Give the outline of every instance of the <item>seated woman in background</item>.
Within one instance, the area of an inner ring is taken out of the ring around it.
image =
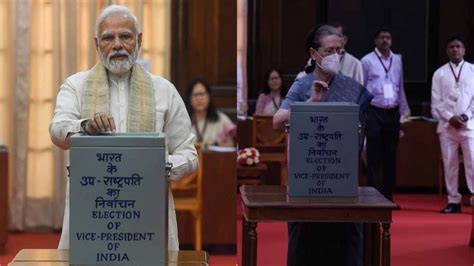
[[[265,76],[265,83],[264,87],[257,100],[255,114],[262,115],[273,115],[279,108],[285,96],[286,92],[282,85],[282,81],[281,72],[276,69],[271,69]]]
[[[211,100],[211,88],[204,80],[196,79],[190,83],[187,93],[187,107],[192,123],[192,131],[196,136],[196,143],[201,143],[209,145],[228,146],[234,146],[234,141],[231,134],[234,132],[235,126],[229,118],[228,116],[216,109]]]

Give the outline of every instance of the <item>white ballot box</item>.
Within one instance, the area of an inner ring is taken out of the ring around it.
[[[155,133],[143,133],[131,134],[112,134],[93,136],[75,135],[71,138],[70,161],[70,261],[72,265],[94,265],[98,264],[121,265],[163,265],[167,262],[168,246],[168,184],[166,171],[165,142],[165,134]]]
[[[358,158],[359,106],[351,103],[323,102],[315,103],[295,103],[291,105],[289,139],[289,160],[288,193],[290,197],[311,197],[352,199],[357,197],[358,179]]]

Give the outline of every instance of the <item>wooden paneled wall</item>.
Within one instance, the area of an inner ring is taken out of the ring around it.
[[[182,96],[186,95],[187,87],[190,81],[196,78],[203,78],[213,87],[213,100],[217,107],[235,115],[236,97],[236,6],[236,1],[216,0],[172,0],[172,28],[171,78]]]
[[[249,99],[255,99],[264,84],[264,75],[267,70],[274,67],[279,68],[283,74],[284,85],[289,88],[298,72],[302,70],[308,58],[304,45],[307,32],[317,24],[339,22],[345,25],[349,40],[347,50],[359,58],[373,49],[373,32],[380,26],[389,26],[393,33],[393,51],[402,54],[405,67],[405,89],[413,115],[429,114],[429,107],[432,75],[436,69],[446,62],[445,40],[454,33],[462,33],[466,38],[466,60],[472,62],[474,58],[474,18],[471,13],[474,7],[473,0],[427,0],[414,2],[409,0],[394,1],[390,0],[300,0],[296,1],[274,0],[249,0],[248,25],[248,79]]]
[[[318,15],[320,11],[325,9],[321,5],[322,1],[308,0],[291,1],[279,0],[254,0],[249,2],[248,13],[248,79],[249,99],[257,97],[264,84],[264,75],[269,69],[274,67],[279,68],[282,72],[284,83],[287,88],[290,86],[297,73],[302,70],[308,59],[308,55],[304,46],[306,34],[312,27],[318,23],[321,16]]]

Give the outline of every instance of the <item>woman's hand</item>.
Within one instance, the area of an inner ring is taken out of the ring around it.
[[[237,127],[233,123],[229,123],[224,125],[222,132],[218,134],[217,141],[217,145],[220,146],[233,146],[233,142],[235,141],[237,131]]]
[[[318,102],[322,100],[326,94],[329,88],[328,83],[319,80],[315,80],[313,83],[311,95],[309,99],[308,98],[308,102]]]

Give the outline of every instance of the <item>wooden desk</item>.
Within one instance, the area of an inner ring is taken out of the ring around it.
[[[238,132],[237,136],[237,140],[239,148],[245,148],[252,147],[253,141],[253,135],[252,137],[253,131],[253,119],[249,117],[245,118],[247,119],[238,119],[237,122],[237,128]]]
[[[422,120],[416,120],[402,124],[404,137],[400,139],[397,150],[397,171],[396,182],[397,188],[438,188],[439,166],[443,164],[440,159],[441,154],[440,150],[439,137],[436,131],[437,123],[430,122]],[[253,127],[252,118],[245,120],[239,120],[237,124],[239,134],[238,135],[239,146],[243,148],[245,147],[256,146],[252,142]],[[261,151],[261,158],[260,162],[275,162],[279,164],[283,167],[287,166],[283,163],[285,158],[280,155],[262,154],[266,152]],[[279,179],[285,181],[287,169],[281,169],[279,174],[283,177]],[[460,178],[459,181],[460,188],[466,188],[465,178]],[[273,174],[278,174],[276,169]],[[274,170],[270,166],[269,171]],[[271,177],[277,179],[272,174]]]
[[[8,181],[9,177],[8,172],[8,149],[4,146],[0,146],[0,254],[3,254],[5,251],[5,246],[7,241],[8,235]]]
[[[12,262],[7,265],[12,266],[64,266],[69,265],[69,250],[45,249],[23,249],[15,256]],[[168,265],[185,266],[209,265],[209,257],[207,253],[203,251],[169,251],[168,256]]]
[[[227,246],[236,250],[236,214],[235,210],[237,178],[236,167],[236,152],[216,152],[203,150],[203,190],[202,223],[202,245],[212,245]],[[179,242],[187,246],[194,244],[194,225],[191,214],[184,212],[178,212],[177,215]]]
[[[266,164],[259,163],[253,166],[242,166],[239,164],[237,164],[237,177],[238,185],[258,185],[262,184],[262,178],[265,174],[266,173],[268,168]]]
[[[415,187],[434,188],[438,187],[439,166],[442,162],[440,160],[441,153],[438,134],[436,132],[437,123],[420,120],[416,120],[402,124],[404,135],[400,140],[397,150],[397,159],[396,184],[397,188],[413,188]]]
[[[242,201],[243,227],[242,260],[243,266],[256,265],[257,259],[257,221],[282,221],[321,222],[358,222],[365,223],[364,230],[364,265],[390,265],[390,225],[392,221],[392,210],[398,208],[395,204],[386,199],[375,189],[371,187],[360,187],[357,201],[353,203],[336,203],[322,202],[318,199],[310,198],[287,199],[287,188],[282,186],[242,186],[240,189]],[[383,229],[382,240],[380,240],[380,223]],[[380,260],[380,246],[381,244],[382,260]],[[370,240],[368,229],[372,230]]]
[[[283,185],[283,186],[287,184],[288,177],[288,164],[287,155],[284,153],[261,153],[260,156],[260,162],[263,163],[278,163],[280,166],[280,170],[279,177],[280,183],[278,184]]]
[[[263,127],[258,129],[256,127],[256,119],[267,117],[272,121],[272,116],[259,116],[257,115],[253,117],[248,117],[244,120],[238,120],[237,124],[238,136],[238,143],[240,148],[253,147],[257,148],[260,152],[260,163],[267,164],[268,169],[263,184],[275,184],[286,185],[287,179],[287,159],[285,150],[286,140],[281,142],[281,133],[274,131],[272,122],[264,123]],[[256,136],[257,133],[263,136],[262,139],[272,143],[272,136],[280,140],[279,143],[267,145],[259,142]]]

